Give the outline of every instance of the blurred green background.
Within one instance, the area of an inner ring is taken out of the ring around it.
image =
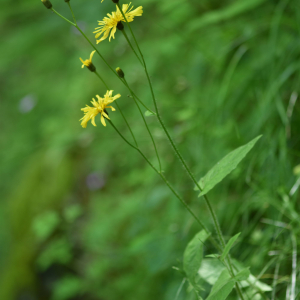
[[[183,278],[172,266],[180,267],[185,246],[200,228],[164,184],[139,155],[121,140],[109,125],[104,129],[98,117],[95,128],[89,123],[85,130],[80,126],[81,110],[98,93],[101,97],[106,91],[100,80],[86,69],[81,69],[80,57],[87,59],[92,49],[76,30],[43,6],[39,0],[1,0],[0,19],[1,44],[0,75],[1,127],[0,188],[1,192],[0,221],[0,299],[7,300],[49,299],[54,300],[174,299]],[[142,0],[133,2],[134,7],[143,6],[145,15],[136,18],[132,25],[146,59],[163,120],[194,174],[200,178],[219,160],[229,152],[260,134],[262,138],[238,168],[209,194],[226,238],[242,231],[238,246],[233,249],[233,255],[256,275],[262,271],[261,281],[271,286],[277,266],[279,280],[274,299],[284,299],[291,282],[292,258],[292,236],[299,237],[299,195],[296,182],[300,172],[295,167],[300,164],[300,106],[297,100],[300,89],[300,4],[298,0]],[[157,143],[166,175],[204,223],[213,230],[208,211],[173,152],[164,134],[154,117],[147,117]],[[129,83],[142,100],[153,108],[145,74],[121,34],[117,31],[115,40],[102,42],[97,47],[113,68],[122,67]],[[155,155],[139,114],[126,90],[96,54],[93,60],[99,72],[115,92],[122,95],[118,102],[138,138],[140,147],[156,165]],[[82,31],[94,42],[93,30],[104,16],[116,8],[110,0],[70,1]],[[118,128],[130,139],[130,135],[118,111],[110,115]],[[65,1],[51,0],[55,9],[71,20],[71,16]],[[195,299],[186,284],[177,299]],[[215,252],[213,248],[205,247],[206,254]],[[286,229],[277,224],[290,224]],[[230,299],[237,299],[233,292]],[[204,297],[210,289],[208,284]]]

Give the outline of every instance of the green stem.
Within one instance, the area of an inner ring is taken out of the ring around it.
[[[185,169],[194,183],[200,191],[202,190],[200,186],[192,173],[186,164],[183,158],[178,150],[169,134],[167,129],[164,124],[161,118],[159,113],[155,96],[150,77],[148,72],[146,63],[144,57],[136,39],[134,34],[128,21],[122,9],[121,8],[119,3],[116,3],[130,31],[142,59],[143,64],[144,68],[149,84],[152,97],[156,112],[158,120],[166,134],[174,150],[179,158]],[[204,198],[211,215],[219,240],[223,248],[225,247],[225,243],[220,226],[217,219],[216,215],[206,195],[204,195]],[[236,284],[237,291],[242,300],[244,300],[242,293],[237,283]],[[232,264],[229,257],[228,262],[233,277],[234,275]],[[130,42],[128,43],[140,62],[140,58],[136,52],[133,48]]]
[[[136,106],[137,106],[140,113],[143,119],[144,123],[146,127],[155,149],[156,154],[159,166],[159,172],[160,174],[162,170],[160,158],[159,156],[155,142],[150,130],[146,121],[144,115],[139,106],[133,94],[130,89],[128,84],[125,78],[123,78],[123,80],[125,84],[130,92],[134,101],[135,101]]]
[[[153,101],[155,108],[158,120],[166,134],[174,150],[185,169],[188,173],[190,177],[200,191],[202,190],[200,186],[194,176],[185,162],[182,156],[177,148],[174,143],[169,133],[162,120],[158,110],[157,102],[155,97],[154,92],[150,78],[144,58],[130,25],[126,18],[126,17],[121,8],[119,3],[117,3],[118,6],[124,18],[133,37],[136,45],[142,58],[143,63],[145,71],[149,84]],[[214,225],[219,238],[221,244],[223,248],[225,247],[225,243],[222,234],[216,215],[206,195],[203,195],[213,220]],[[139,60],[141,60],[140,59],[137,54],[134,50],[132,46],[129,41],[129,45],[132,49]]]
[[[136,145],[137,148],[138,146],[138,144],[135,137],[127,120],[119,106],[116,100],[115,103],[123,118],[127,126],[130,131],[134,141]],[[110,90],[108,86],[100,75],[97,71],[94,71],[94,72],[98,78],[99,78],[106,88],[108,90]]]
[[[113,69],[107,62],[101,54],[89,39],[78,26],[76,21],[75,16],[71,7],[70,1],[69,3],[68,1],[68,5],[72,15],[75,23],[72,22],[67,19],[60,14],[52,8],[52,11],[56,14],[61,18],[66,21],[70,24],[76,28],[92,47],[97,53],[107,66],[124,85],[124,83],[123,82],[118,75]],[[133,93],[137,100],[149,111],[155,115],[157,114],[150,109],[137,97],[135,93]]]
[[[163,123],[159,114],[155,97],[152,85],[150,78],[143,55],[139,47],[135,37],[127,20],[125,15],[120,7],[119,2],[118,4],[119,8],[129,28],[142,58],[143,64],[150,87],[153,100],[156,112],[156,113],[153,112],[157,117],[169,140],[172,146],[185,168],[188,172],[190,176],[192,175],[186,165],[184,161],[179,152],[175,146],[166,128]],[[112,68],[93,44],[83,32],[78,25],[72,22],[61,15],[52,8],[51,10],[60,17],[76,28],[82,35],[97,53],[104,62],[113,73],[120,79],[116,72]],[[187,204],[185,206],[188,210],[202,227],[203,227],[206,232],[209,232],[205,226],[188,207]],[[133,93],[136,98],[146,109],[152,112],[152,110],[148,109],[137,96]],[[139,149],[131,144],[125,139],[126,142],[140,152],[143,157],[147,160]],[[217,249],[221,250],[219,246],[215,242],[212,238],[213,243]],[[175,194],[178,199],[184,204],[185,202],[179,196]],[[140,62],[140,59],[135,51],[134,51],[139,60]],[[72,10],[71,11],[74,19],[75,17]],[[164,179],[163,175],[161,173],[160,176]],[[196,184],[201,191],[199,186],[196,181]],[[124,137],[118,132],[121,136],[124,140]],[[165,183],[171,188],[167,182]],[[71,7],[69,2],[69,6],[71,10]],[[151,165],[149,161],[147,162]]]
[[[180,201],[191,214],[199,224],[208,234],[210,233],[208,229],[194,213],[188,205],[179,195],[161,172],[158,171],[143,153],[140,149],[136,147],[127,140],[122,134],[115,126],[112,122],[111,120],[107,120],[112,126],[114,129],[125,142],[131,147],[140,153],[141,155],[155,172],[162,178],[172,192]],[[215,245],[215,241],[213,244]]]
[[[66,18],[64,17],[55,10],[52,8],[51,9],[53,12],[64,20],[66,21],[73,26],[76,26],[76,24],[75,24]]]
[[[137,96],[129,87],[130,94],[131,93],[142,106],[144,106],[145,109],[152,113],[152,114],[156,116],[156,113],[150,109],[148,108],[147,107]]]
[[[70,2],[67,2],[70,10],[75,24],[77,25],[77,22],[75,16],[71,7]]]
[[[144,65],[143,63],[137,54],[128,37],[124,29],[122,30],[121,31],[128,43],[134,53],[142,65],[143,67]]]

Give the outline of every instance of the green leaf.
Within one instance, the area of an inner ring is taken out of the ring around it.
[[[230,239],[226,245],[222,254],[220,258],[223,261],[229,252],[232,247],[234,243],[241,233],[239,233],[237,234]]]
[[[222,300],[226,299],[232,290],[234,286],[237,281],[245,280],[249,277],[250,273],[249,269],[247,268],[241,271],[233,278],[231,278],[229,273],[228,273],[227,269],[224,269],[221,273],[219,277],[212,288],[211,292],[206,300]]]
[[[200,186],[203,186],[203,189],[199,195],[199,197],[203,195],[208,193],[215,185],[221,181],[233,170],[234,170],[239,163],[253,147],[258,140],[260,139],[261,135],[260,135],[248,143],[234,150],[227,155],[222,159],[198,182]]]
[[[212,258],[217,258],[221,256],[218,254],[208,254],[210,255],[206,255],[205,257]]]
[[[210,11],[202,16],[202,17],[191,20],[188,26],[190,31],[198,30],[206,26],[207,27],[210,25],[220,22],[228,20],[238,15],[255,8],[265,2],[267,1],[265,0],[254,0],[250,1],[246,0],[241,1],[233,2],[232,5],[226,6],[223,9],[215,10]]]
[[[46,240],[54,231],[60,223],[60,219],[58,213],[54,211],[47,211],[42,214],[37,216],[33,221],[32,224],[32,228],[35,235],[39,242],[42,242]]]
[[[218,278],[222,272],[226,269],[223,263],[218,259],[204,258],[199,269],[198,273],[201,279],[202,279],[211,285],[213,285],[217,282]],[[260,281],[250,273],[250,275],[246,278],[249,269],[245,269],[243,265],[237,261],[233,259],[232,261],[239,271],[239,272],[235,277],[236,281],[239,281],[242,288],[247,288],[250,284],[255,290],[266,291],[271,291],[272,289],[271,287]]]
[[[154,116],[156,115],[152,112],[148,110],[145,112],[145,116],[148,116],[146,117],[150,116]]]
[[[212,289],[207,299],[205,300],[222,300],[226,299],[232,290],[235,284],[235,280],[230,278],[230,276],[227,270],[225,270],[227,269],[223,270]]]
[[[208,237],[209,235],[203,230],[202,230],[194,236],[194,237],[189,243],[186,248],[184,252],[183,259],[183,268],[189,280],[194,287],[196,282],[195,280],[202,261],[203,253],[203,244]]]
[[[250,275],[250,273],[249,268],[246,268],[242,270],[236,274],[234,278],[235,278],[236,281],[240,281],[247,280]]]

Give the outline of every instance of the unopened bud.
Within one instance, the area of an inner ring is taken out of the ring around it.
[[[51,9],[52,7],[52,3],[48,0],[41,0],[44,5],[47,9]]]
[[[121,68],[117,67],[119,68],[116,68],[116,71],[118,75],[120,78],[124,78],[125,74],[124,76],[124,73]]]
[[[86,67],[92,72],[95,72],[96,71],[96,67],[91,63],[91,64]]]
[[[120,1],[118,0],[112,0],[113,3],[118,3]]]
[[[124,28],[124,26],[122,22],[120,20],[117,24],[117,29],[119,30],[123,30]]]

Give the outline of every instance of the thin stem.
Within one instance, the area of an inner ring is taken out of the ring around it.
[[[172,146],[183,165],[192,180],[201,192],[202,188],[200,186],[192,173],[186,164],[183,158],[175,145],[166,128],[161,118],[159,113],[155,96],[150,77],[147,68],[145,60],[134,34],[128,21],[122,9],[121,8],[118,2],[117,5],[129,29],[134,40],[143,62],[144,69],[148,80],[153,101],[157,115],[158,120],[166,134]],[[223,248],[225,247],[225,243],[220,226],[217,219],[216,215],[206,195],[204,195],[204,198],[209,210],[220,242]],[[244,300],[242,293],[237,283],[236,284],[236,288],[238,293],[242,300]],[[232,264],[229,257],[228,262],[233,277],[234,275]],[[130,46],[139,60],[140,62],[140,58],[135,51],[132,46],[130,42],[128,42]],[[129,40],[127,37],[127,41]]]
[[[70,24],[76,28],[92,47],[97,53],[104,62],[108,67],[123,84],[124,84],[120,77],[118,75],[113,69],[107,62],[101,54],[89,39],[78,26],[76,21],[75,16],[71,7],[70,1],[69,3],[68,1],[68,5],[72,15],[75,23],[72,22],[64,17],[52,8],[51,10],[57,15],[61,18],[66,21]],[[135,93],[133,93],[138,101],[148,110],[155,115],[157,114],[150,109],[137,97]]]
[[[143,63],[137,54],[130,41],[124,29],[122,30],[121,31],[128,43],[132,50],[135,54],[138,59],[142,65],[143,67],[144,65]]]
[[[133,37],[138,48],[143,61],[145,71],[149,84],[152,96],[153,102],[155,107],[156,113],[158,120],[166,134],[174,150],[185,169],[188,173],[190,177],[200,191],[202,190],[200,186],[192,173],[183,158],[173,141],[168,131],[163,122],[159,113],[155,96],[150,77],[148,73],[146,64],[144,58],[136,40],[136,39],[127,20],[125,15],[121,9],[119,3],[116,5],[118,5],[127,24]],[[225,247],[225,243],[221,230],[219,223],[218,223],[216,215],[206,195],[204,195],[204,198],[209,210],[218,236],[221,244],[223,248]],[[129,44],[130,46],[133,50],[138,59],[140,60],[140,59],[130,43]]]
[[[147,107],[137,96],[133,91],[131,91],[133,90],[128,87],[130,92],[142,106],[145,106],[143,107],[154,115],[156,116],[156,113]]]
[[[122,139],[131,147],[140,153],[142,156],[151,167],[163,180],[167,185],[172,192],[176,197],[185,207],[198,223],[206,232],[206,233],[210,234],[210,231],[208,229],[202,222],[195,214],[191,209],[189,206],[180,196],[165,177],[162,172],[160,173],[147,158],[140,149],[136,147],[127,140],[122,134],[115,126],[112,122],[111,120],[107,120],[112,126]],[[214,246],[220,251],[221,250],[219,246],[211,236],[211,234],[208,238]]]
[[[143,119],[144,123],[146,127],[150,137],[152,141],[153,146],[154,146],[158,162],[159,166],[159,172],[160,174],[162,170],[160,158],[159,156],[155,142],[150,130],[146,121],[144,115],[139,106],[133,94],[130,89],[128,84],[125,78],[123,78],[123,80],[125,84],[130,92],[135,103],[138,108],[139,111]]]
[[[82,35],[88,42],[101,58],[104,62],[115,75],[118,76],[111,66],[108,63],[97,49],[84,33],[79,27],[80,26],[76,25],[75,26]]]
[[[75,24],[77,25],[77,22],[75,16],[71,7],[70,2],[67,2],[71,12],[73,19]]]
[[[155,96],[151,81],[143,55],[134,34],[128,21],[122,9],[121,8],[119,3],[117,3],[117,5],[122,14],[125,21],[129,29],[137,47],[142,58],[143,63],[145,71],[149,84],[153,101],[155,108],[158,120],[166,134],[173,148],[189,175],[192,180],[201,192],[201,190],[202,190],[200,186],[194,176],[185,162],[182,156],[177,148],[174,143],[170,135],[161,118],[159,113]],[[203,195],[213,220],[213,222],[221,244],[224,249],[225,246],[225,242],[215,213],[206,195]],[[137,54],[130,43],[128,37],[127,40],[130,46],[139,60],[140,60],[139,56]]]
[[[140,54],[142,58],[143,64],[145,71],[149,84],[153,100],[156,112],[155,116],[156,115],[172,146],[187,171],[199,189],[202,190],[194,178],[179,152],[172,140],[166,128],[163,123],[161,118],[158,112],[158,109],[153,89],[151,81],[142,52],[141,51],[135,37],[129,24],[127,21],[126,17],[123,12],[118,2],[118,6],[128,26],[136,44]],[[66,21],[73,26],[77,28],[82,35],[97,53],[112,72],[120,79],[116,72],[112,68],[93,44],[78,26],[61,15],[52,8],[51,10],[60,17]],[[199,224],[208,232],[206,228],[202,222],[194,215],[190,209],[188,209],[192,214]],[[143,157],[147,160],[149,164],[151,164],[142,153],[139,149],[131,144],[125,139],[126,142],[140,152]],[[212,238],[213,243],[217,249],[221,250],[219,246],[215,242]],[[224,240],[220,237],[221,230],[217,230],[220,240]],[[214,222],[216,228],[219,228],[218,223]],[[137,57],[140,62],[140,59],[135,51],[134,51]],[[211,214],[215,216],[214,212],[210,210]],[[138,97],[135,98],[142,103]],[[183,199],[176,197],[181,201]],[[207,197],[204,198],[208,201]],[[70,3],[69,5],[70,9],[71,9]],[[152,112],[149,108],[148,110]],[[73,16],[72,9],[71,11]],[[222,245],[225,242],[223,241]],[[143,103],[144,107],[147,107],[144,105]],[[122,135],[118,132],[122,137]],[[162,178],[162,174],[160,174]]]
[[[145,61],[142,53],[136,39],[134,34],[128,21],[127,20],[126,16],[121,8],[120,4],[119,3],[118,1],[117,5],[127,25],[130,31],[133,38],[138,49],[144,64],[145,67]]]
[[[116,100],[115,103],[123,118],[127,126],[130,131],[136,146],[137,148],[138,146],[138,144],[131,128],[127,120],[119,106]],[[108,86],[100,75],[97,71],[94,71],[94,72],[98,78],[99,78],[106,88],[108,90],[110,90]]]
[[[57,15],[66,21],[73,26],[76,26],[76,24],[75,24],[60,14],[54,9],[53,8],[52,6],[51,10]]]

